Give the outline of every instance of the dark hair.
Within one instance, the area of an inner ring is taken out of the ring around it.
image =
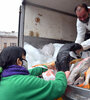
[[[83,48],[80,44],[76,43],[68,43],[64,44],[60,49],[59,52],[68,51],[74,51],[74,53],[77,49],[78,50],[82,48],[83,50]]]
[[[76,43],[72,46],[72,47],[70,51],[74,51],[74,52],[78,50],[83,49],[83,48],[80,44]]]
[[[75,14],[77,9],[79,7],[84,8],[88,13],[88,8],[86,4],[84,3],[77,5],[74,10]]]
[[[3,70],[7,68],[8,66],[16,64],[17,58],[20,58],[18,59],[22,60],[22,55],[24,55],[25,57],[26,53],[26,52],[23,48],[14,46],[9,46],[11,47],[4,48],[0,54],[0,68],[1,66]],[[1,75],[0,74],[0,76],[1,76]]]

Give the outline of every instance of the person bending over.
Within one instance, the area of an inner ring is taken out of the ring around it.
[[[64,44],[60,49],[57,55],[55,63],[56,69],[59,71],[63,70],[66,71],[68,70],[69,72],[70,66],[70,62],[75,59],[81,58],[81,53],[83,50],[83,48],[80,44],[76,43],[67,43],[69,44]]]

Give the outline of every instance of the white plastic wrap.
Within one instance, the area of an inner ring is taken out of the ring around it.
[[[55,49],[53,44],[51,43],[44,45],[42,49],[40,50],[43,55],[48,56],[53,56]]]
[[[31,68],[31,66],[38,64],[46,63],[44,62],[48,59],[43,55],[42,55],[38,49],[27,43],[25,43],[24,48],[26,51],[26,58],[28,62],[28,68]]]
[[[55,52],[54,53],[53,58],[56,58],[60,48],[65,44],[55,43],[53,44],[55,48]]]
[[[54,70],[49,69],[49,70],[43,73],[42,74],[43,79],[48,81],[49,80],[55,80],[55,75]]]
[[[51,43],[42,47],[45,47],[41,50],[42,49],[38,49],[31,45],[27,43],[24,43],[24,48],[26,51],[26,58],[28,62],[28,69],[29,69],[33,66],[38,64],[42,64],[51,62],[56,60],[56,57],[58,52],[60,48],[63,44],[56,43],[54,44]],[[41,52],[42,50],[42,54]],[[46,47],[47,46],[49,47]]]

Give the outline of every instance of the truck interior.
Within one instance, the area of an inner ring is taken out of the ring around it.
[[[90,5],[90,1],[88,0],[56,0],[24,0],[22,2],[22,6],[20,8],[19,20],[19,24],[18,33],[19,33],[18,37],[19,45],[23,46],[23,40],[22,42],[23,38],[25,41],[29,40],[33,41],[31,40],[34,38],[38,39],[47,38],[47,42],[48,40],[48,39],[52,42],[57,41],[55,42],[71,42],[75,41],[76,35],[77,34],[76,29],[76,18],[77,20],[74,10],[76,6],[77,5],[83,3],[87,3],[85,4]],[[32,39],[28,39],[28,38],[32,38]],[[24,37],[22,35],[23,33]],[[53,41],[51,40],[54,39],[54,40]],[[43,41],[45,42],[44,39]],[[37,43],[36,40],[35,42]],[[69,35],[66,35],[67,34]],[[30,37],[27,37],[28,36]]]
[[[77,34],[76,29],[76,22],[77,18],[75,14],[74,10],[76,6],[77,5],[83,3],[88,4],[86,5],[90,6],[90,0],[23,0],[22,3],[21,7],[20,5],[19,20],[18,38],[18,45],[22,47],[24,46],[24,42],[26,42],[32,45],[37,48],[41,48],[44,45],[50,43],[70,43],[75,41],[76,35]],[[69,85],[67,89],[70,90],[64,95],[68,98],[65,100],[89,100],[90,96],[90,90],[85,89],[78,87],[72,86],[74,85]]]

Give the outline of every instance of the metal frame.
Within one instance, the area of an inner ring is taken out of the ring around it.
[[[18,46],[23,47],[24,45],[24,23],[25,11],[25,5],[24,0],[23,0],[22,5],[20,7],[19,15],[19,19],[18,32]]]

